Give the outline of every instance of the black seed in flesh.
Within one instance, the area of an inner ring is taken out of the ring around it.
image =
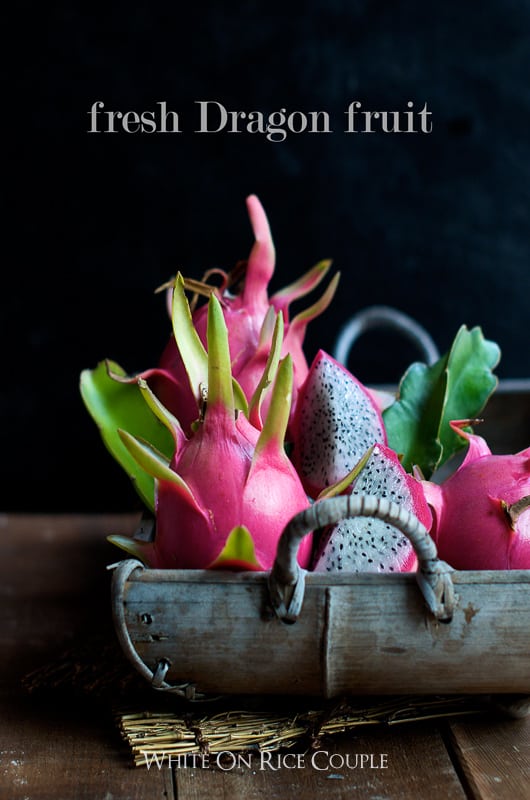
[[[331,359],[323,357],[314,363],[299,405],[299,423],[295,450],[299,471],[308,488],[315,494],[344,477],[375,442],[385,442],[385,435],[379,413],[371,398],[359,382],[347,371]]]
[[[352,572],[371,572],[400,571],[410,559],[412,546],[409,541],[399,530],[385,522],[374,518],[357,518],[342,521],[327,532],[327,536],[323,537],[322,545],[314,560],[314,572],[335,571],[329,568],[330,555],[337,546],[343,551],[342,570]],[[392,495],[401,506],[410,511],[414,511],[414,502],[404,472],[399,464],[387,456],[383,448],[376,446],[365,467],[357,479],[352,493],[370,494],[382,497]]]

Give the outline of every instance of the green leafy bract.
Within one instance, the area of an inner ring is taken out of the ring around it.
[[[501,357],[499,347],[493,342],[484,339],[481,329],[477,326],[469,331],[465,325],[459,329],[449,352],[431,366],[420,363],[411,364],[400,382],[397,400],[382,413],[387,433],[389,446],[401,455],[404,468],[409,472],[417,465],[426,478],[430,478],[433,472],[466,443],[452,431],[448,423],[452,420],[473,419],[479,415],[497,384],[497,379],[492,372]]]
[[[249,570],[256,571],[262,571],[263,569],[256,557],[253,538],[246,526],[241,525],[234,527],[228,536],[223,549],[219,555],[207,568],[210,569],[232,569],[236,566]]]
[[[103,440],[107,448],[124,469],[132,480],[136,490],[149,509],[154,510],[154,478],[139,465],[124,444],[118,432],[121,427],[136,437],[148,441],[170,461],[174,450],[174,441],[171,433],[157,418],[146,403],[137,383],[123,382],[112,377],[109,372],[117,376],[125,377],[126,373],[119,365],[111,361],[101,361],[94,370],[87,369],[82,372],[80,382],[81,395],[88,410],[98,426]]]

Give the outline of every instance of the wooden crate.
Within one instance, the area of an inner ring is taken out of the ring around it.
[[[307,574],[303,609],[295,624],[285,624],[271,612],[266,573],[235,573],[207,571],[150,570],[130,561],[122,563],[117,570],[133,570],[123,582],[116,571],[114,601],[116,627],[125,653],[150,682],[162,663],[163,668],[154,682],[178,683],[186,696],[193,697],[196,692],[211,694],[290,694],[332,697],[344,694],[530,693],[530,571],[455,572],[452,579],[459,599],[451,623],[437,621],[425,604],[413,574],[379,575],[375,574],[333,575]]]
[[[409,512],[387,499],[354,494],[323,500],[296,516],[282,533],[271,573],[144,569],[139,561],[129,560],[118,565],[113,579],[113,613],[123,650],[140,672],[155,686],[189,697],[200,694],[295,694],[333,697],[344,694],[454,693],[530,693],[530,570],[457,572],[438,559],[435,545],[423,525]],[[416,574],[317,574],[300,569],[296,558],[300,543],[309,530],[355,516],[376,517],[400,529],[411,541],[419,560]]]
[[[333,697],[344,694],[458,693],[481,694],[530,694],[530,570],[453,572],[451,576],[457,599],[450,623],[438,620],[428,606],[414,574],[372,574],[328,575],[306,574],[304,603],[295,624],[286,624],[272,611],[268,574],[183,570],[151,570],[131,560],[119,564],[113,580],[113,611],[119,639],[132,664],[155,686],[191,698],[203,694],[289,694]],[[488,405],[485,421],[478,431],[486,438],[494,453],[508,453],[522,450],[530,444],[530,380],[502,381]]]

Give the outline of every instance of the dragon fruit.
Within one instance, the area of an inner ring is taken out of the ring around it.
[[[80,378],[82,396],[109,450],[127,471],[147,507],[157,516],[154,542],[116,537],[110,539],[155,567],[268,569],[274,561],[277,541],[287,521],[314,501],[349,491],[395,500],[428,527],[432,516],[420,486],[424,486],[436,515],[434,530],[442,542],[445,523],[452,532],[458,529],[452,499],[457,476],[441,488],[408,476],[388,442],[401,453],[407,467],[436,464],[452,450],[452,442],[441,441],[442,420],[471,415],[491,389],[498,348],[483,340],[480,331],[460,331],[450,353],[427,371],[414,369],[400,388],[400,397],[385,413],[385,427],[380,410],[394,398],[383,398],[363,386],[348,370],[321,349],[309,369],[302,348],[307,325],[330,304],[340,275],[335,275],[318,301],[290,320],[289,305],[315,288],[329,271],[330,262],[321,262],[298,280],[270,297],[267,289],[274,271],[275,251],[267,218],[257,196],[247,197],[247,207],[255,239],[247,265],[229,274],[216,270],[223,280],[218,288],[199,281],[176,278],[171,296],[172,335],[157,367],[130,377],[115,362],[100,362],[95,370],[85,370]],[[365,519],[341,522],[323,536],[314,568],[383,571],[411,570],[416,565],[415,553],[399,531],[381,521]],[[516,494],[504,489],[499,459],[470,437],[470,453],[458,473],[463,486],[478,462],[492,473],[498,493],[489,495],[489,516],[509,527],[510,564],[517,567],[528,560],[528,474],[529,450],[507,459],[502,467],[518,472]],[[209,302],[192,311],[184,290],[209,295]],[[312,542],[309,536],[300,549],[300,564],[308,565]],[[283,447],[287,432],[293,450],[290,461]],[[481,544],[482,551],[492,551],[493,535]],[[476,499],[465,506],[486,512]],[[488,459],[499,465],[498,475]]]
[[[462,429],[472,424],[473,420],[459,420],[450,423],[452,429],[468,441],[468,451],[460,467],[440,485],[425,481],[424,486],[427,499],[433,510],[433,525],[431,533],[437,545],[440,557],[457,569],[468,570],[530,569],[530,447],[515,455],[493,455],[484,439]]]
[[[281,356],[291,355],[294,373],[292,407],[294,413],[298,389],[308,374],[308,366],[303,350],[303,343],[308,324],[326,309],[334,296],[339,278],[336,274],[319,300],[289,321],[289,307],[292,302],[304,296],[319,284],[328,272],[331,261],[322,261],[298,280],[281,290],[269,298],[267,289],[275,268],[275,250],[266,214],[258,198],[252,195],[247,198],[247,208],[255,239],[245,271],[242,290],[236,294],[232,294],[228,275],[217,269],[224,279],[219,288],[203,286],[204,291],[215,293],[220,301],[228,329],[229,345],[233,375],[250,401],[261,377],[271,343],[275,316],[280,311],[284,322],[284,334]],[[176,331],[169,341],[160,359],[156,376],[162,384],[162,391],[166,389],[165,378],[169,374],[179,386],[185,385],[185,368],[175,338],[179,336]],[[194,418],[195,406],[189,392],[181,392],[172,399],[180,405],[175,412],[187,431]],[[202,305],[193,312],[193,323],[204,347],[207,339],[207,305]],[[266,412],[270,399],[265,397],[264,411]]]
[[[156,477],[156,534],[154,542],[150,543],[114,536],[111,541],[138,556],[154,568],[232,568],[262,570],[272,567],[278,539],[291,516],[308,507],[308,501],[299,479],[282,446],[289,416],[292,387],[292,363],[289,355],[279,363],[271,395],[270,406],[260,431],[236,408],[226,326],[219,301],[213,294],[208,304],[207,350],[207,375],[202,374],[202,350],[188,310],[186,314],[183,284],[177,281],[175,288],[174,316],[175,329],[179,331],[178,345],[193,388],[192,394],[203,399],[202,413],[188,439],[177,420],[169,414],[141,378],[139,386],[152,410],[174,435],[175,452],[169,464],[146,443],[124,431],[120,432],[123,443],[142,468]],[[311,536],[302,543],[299,559],[301,566],[307,566],[311,550]]]
[[[321,349],[313,361],[307,377],[299,392],[298,402],[292,425],[293,439],[293,450],[292,457],[305,489],[311,497],[315,498],[327,487],[336,483],[348,474],[366,451],[375,443],[386,444],[386,434],[379,409],[367,389],[342,365]]]
[[[417,567],[417,558],[411,543],[398,529],[379,519],[361,517],[344,520],[324,532],[314,561],[314,572],[395,572],[414,571]],[[358,474],[353,485],[347,492],[356,495],[370,495],[392,501],[413,514],[428,530],[431,523],[431,514],[425,499],[421,483],[403,469],[396,454],[385,445],[377,444],[370,450],[369,454],[353,472]],[[331,487],[323,493],[322,498],[336,495],[335,487]],[[341,489],[342,482],[336,488]]]

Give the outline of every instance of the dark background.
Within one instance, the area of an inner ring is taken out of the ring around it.
[[[13,76],[18,112],[9,119],[17,141],[5,158],[16,168],[7,203],[15,221],[7,225],[1,315],[3,325],[2,448],[2,507],[6,510],[126,510],[137,506],[136,495],[105,449],[78,396],[78,374],[108,355],[131,372],[153,366],[170,332],[163,299],[152,291],[178,269],[197,278],[210,266],[228,267],[247,255],[253,241],[244,206],[245,195],[255,191],[267,209],[277,249],[277,267],[272,289],[280,287],[326,256],[344,273],[333,308],[310,328],[306,352],[310,359],[319,345],[330,351],[341,324],[356,310],[375,303],[390,304],[412,315],[429,330],[443,352],[461,324],[478,325],[503,348],[499,377],[530,377],[529,341],[530,245],[530,4],[500,0],[443,3],[307,1],[302,4],[240,3],[236,9],[203,1],[195,11],[150,4],[115,4],[100,14],[78,3],[24,4],[21,45]],[[285,142],[270,143],[262,135],[194,134],[191,110],[196,99],[214,99],[235,110],[328,110],[336,132],[325,135],[289,135]],[[184,133],[177,135],[88,134],[88,111],[96,99],[112,110],[148,110],[161,100],[180,113]],[[343,134],[342,113],[353,99],[369,110],[404,109],[408,100],[432,110],[432,135]],[[372,382],[395,381],[416,353],[393,337],[375,334],[362,339],[349,364],[360,379]]]

